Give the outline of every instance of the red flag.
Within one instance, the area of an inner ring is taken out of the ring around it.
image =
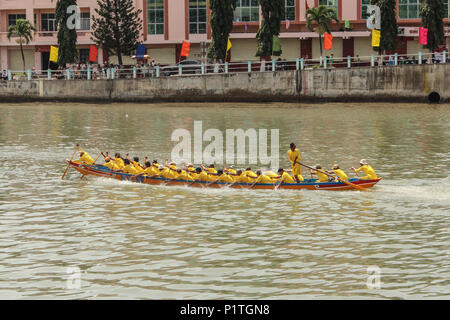
[[[89,50],[89,61],[92,62],[97,62],[98,52],[98,50],[96,46],[92,45],[90,45]]]
[[[325,31],[324,38],[324,49],[327,50],[331,50],[332,48],[332,44],[333,36],[330,34],[326,32]]]
[[[180,56],[184,57],[188,57],[190,52],[190,48],[191,44],[189,42],[183,41],[181,51]]]
[[[426,45],[427,45],[427,38],[428,30],[427,28],[419,27],[419,44]]]
[[[308,0],[305,0],[306,10],[309,10],[310,8],[308,4]]]

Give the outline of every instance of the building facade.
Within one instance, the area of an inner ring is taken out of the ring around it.
[[[283,53],[281,58],[291,60],[301,57],[318,58],[320,55],[318,35],[306,29],[305,13],[307,8],[322,4],[335,7],[341,23],[331,25],[332,34],[334,38],[332,50],[324,50],[325,55],[332,54],[336,57],[357,56],[370,56],[373,52],[371,45],[371,34],[366,25],[367,9],[370,0],[286,0],[285,19],[282,23],[282,30],[280,36]],[[135,0],[135,7],[142,10],[141,17],[143,21],[141,41],[147,48],[147,53],[160,64],[174,64],[180,60],[181,43],[185,40],[191,43],[191,51],[189,59],[198,59],[211,40],[209,0]],[[0,0],[0,63],[2,69],[18,70],[23,68],[19,45],[15,38],[7,39],[8,26],[15,23],[17,19],[24,18],[34,23],[37,29],[31,43],[25,46],[26,67],[44,71],[48,66],[50,46],[57,45],[57,33],[54,16],[56,0]],[[262,18],[257,0],[236,0],[237,6],[235,13],[233,30],[230,36],[233,45],[230,54],[231,61],[239,61],[256,60],[256,34]],[[422,0],[397,0],[398,23],[400,27],[397,52],[401,54],[409,54],[424,50],[418,42],[418,28],[421,23],[419,12]],[[81,61],[88,61],[89,45],[94,44],[91,38],[91,16],[95,14],[96,0],[77,0],[81,15],[81,27],[78,31],[78,48]],[[450,0],[446,0],[445,34],[447,47],[450,47]],[[98,62],[102,63],[107,60],[113,63],[117,61],[116,57],[107,57],[103,51],[99,49]],[[124,64],[135,64],[129,57],[124,60]]]

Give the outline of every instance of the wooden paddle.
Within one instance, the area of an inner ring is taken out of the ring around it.
[[[74,156],[76,152],[79,147],[79,144],[77,144],[75,148],[71,158],[70,161],[70,162],[72,161]],[[70,163],[69,163],[66,168],[61,178],[63,180],[70,166]]]
[[[342,178],[337,177],[338,180],[358,190],[363,191],[368,191],[368,189],[362,187],[344,180],[340,179]],[[299,162],[296,162],[303,166],[310,169],[315,171],[319,171],[324,174],[330,177],[334,177],[332,175],[325,172],[323,170],[317,169],[314,168],[303,164]]]

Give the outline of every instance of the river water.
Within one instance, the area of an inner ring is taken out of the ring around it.
[[[350,298],[377,299],[450,298],[450,235],[449,231],[450,183],[450,105],[398,104],[331,104],[309,105],[283,104],[174,104],[166,105],[120,104],[91,105],[87,104],[32,103],[26,104],[0,104],[0,298],[41,299],[99,299],[114,298],[149,299],[319,299]],[[171,141],[171,133],[180,127],[192,131],[195,120],[203,120],[203,128],[279,129],[280,166],[289,167],[286,152],[291,141],[296,141],[306,164],[319,164],[328,169],[336,162],[350,175],[350,166],[357,166],[360,158],[367,158],[383,180],[369,192],[210,190],[145,185],[91,178],[81,180],[79,174],[71,169],[63,182],[61,176],[77,142],[95,158],[101,150],[162,160],[168,158],[175,143]]]

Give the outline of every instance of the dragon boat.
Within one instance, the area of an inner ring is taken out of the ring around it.
[[[94,176],[104,178],[109,178],[124,181],[153,185],[176,186],[187,186],[201,188],[219,188],[230,187],[236,189],[240,189],[244,188],[250,189],[252,185],[243,183],[230,186],[232,184],[219,182],[211,184],[208,182],[197,182],[193,183],[188,181],[180,180],[173,180],[156,177],[139,176],[112,171],[106,166],[94,164],[94,166],[68,160],[68,164],[84,176]],[[305,182],[289,184],[284,183],[280,186],[272,184],[257,184],[251,188],[254,189],[264,189],[268,190],[278,188],[276,189],[299,190],[303,189],[316,190],[351,190],[356,188],[347,183],[331,181],[323,183],[318,183],[316,179],[305,179]],[[350,179],[349,182],[362,188],[370,188],[377,184],[381,179],[381,178],[374,180],[366,180]]]

